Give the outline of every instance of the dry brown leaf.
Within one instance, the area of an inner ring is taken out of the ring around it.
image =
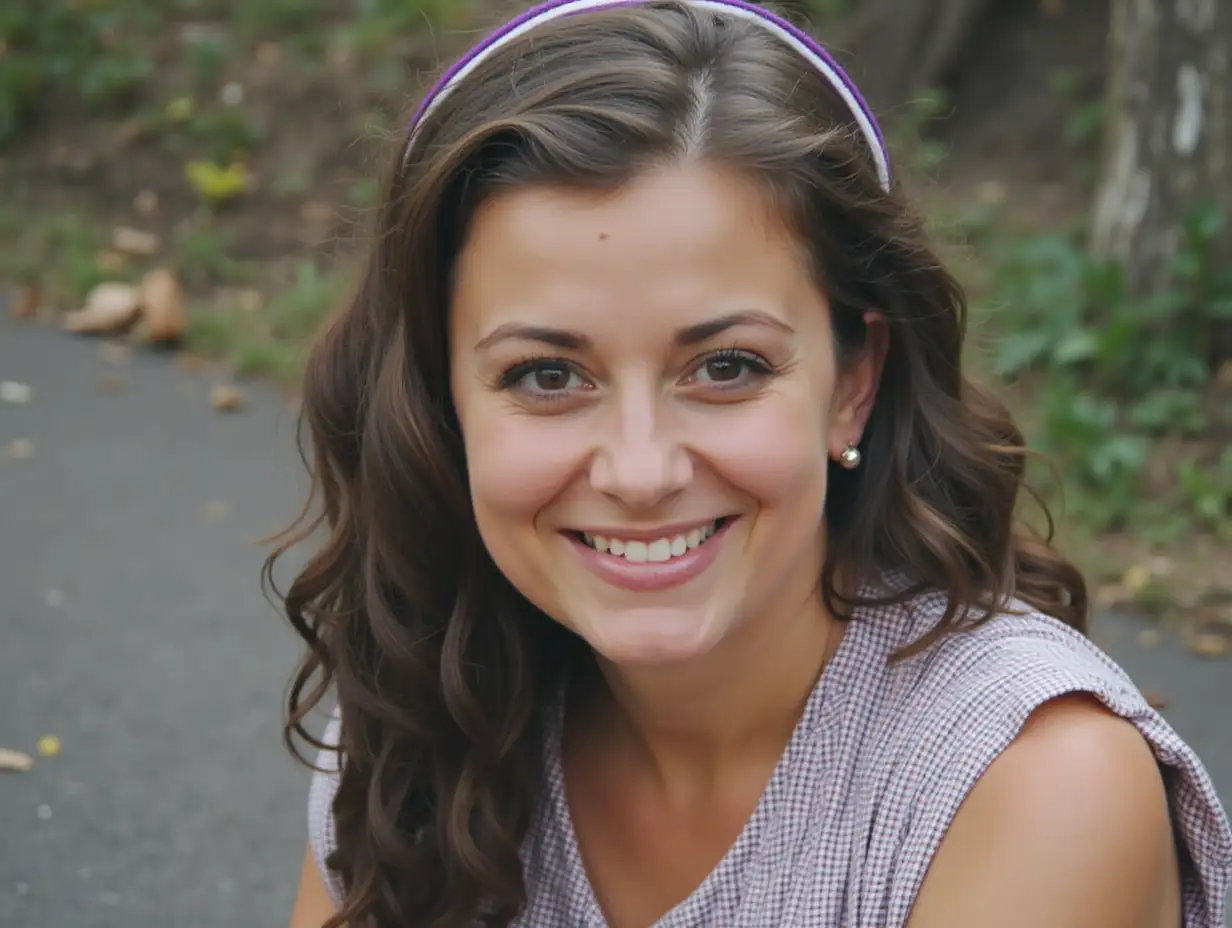
[[[1149,706],[1154,709],[1159,710],[1165,709],[1169,706],[1169,701],[1156,691],[1146,690],[1143,694]]]
[[[34,760],[32,756],[24,752],[12,749],[0,748],[0,771],[7,772],[26,772],[32,769],[34,765]]]
[[[1229,651],[1229,643],[1228,638],[1218,632],[1202,632],[1194,635],[1189,642],[1189,649],[1197,655],[1208,658],[1218,658],[1226,656]]]
[[[152,190],[148,189],[144,189],[138,193],[134,199],[134,208],[138,214],[144,217],[150,217],[156,214],[159,208],[159,196]]]
[[[157,252],[160,242],[159,237],[154,233],[129,227],[120,226],[113,229],[112,236],[112,247],[118,251],[129,255],[144,256],[150,256]]]
[[[1141,648],[1146,649],[1155,649],[1161,644],[1161,635],[1158,629],[1148,628],[1141,631],[1138,636],[1138,643]]]
[[[110,273],[117,274],[123,270],[127,265],[128,261],[128,256],[118,251],[109,249],[99,252],[96,256],[95,262],[99,268]]]
[[[10,316],[21,319],[30,319],[37,317],[41,304],[41,293],[38,284],[27,283],[17,287],[10,299]]]
[[[90,292],[82,309],[66,315],[63,326],[67,331],[84,334],[98,334],[115,332],[125,329],[134,322],[140,311],[138,290],[131,285],[114,282],[107,282],[97,286]]]
[[[183,293],[179,283],[174,274],[169,269],[161,268],[150,271],[143,280],[139,292],[144,322],[143,331],[147,341],[161,343],[176,342],[182,337],[187,324]]]
[[[276,42],[264,42],[256,49],[256,57],[258,62],[263,66],[268,67],[277,63],[281,55],[281,48]]]
[[[246,404],[246,396],[242,390],[232,385],[218,385],[212,389],[210,396],[212,406],[217,410],[223,412],[234,412],[243,409]]]
[[[237,292],[236,297],[236,303],[239,309],[247,313],[254,313],[259,312],[264,304],[264,298],[261,292],[255,289],[247,288]]]
[[[31,439],[25,438],[14,438],[7,443],[6,448],[6,454],[10,459],[17,460],[25,460],[31,458],[34,452],[34,445]]]

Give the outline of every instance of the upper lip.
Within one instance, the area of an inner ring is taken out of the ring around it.
[[[574,528],[569,531],[625,540],[635,540],[650,541],[682,535],[686,535],[689,531],[702,528],[726,517],[715,517],[670,524],[647,529],[628,527],[604,528],[594,527]]]

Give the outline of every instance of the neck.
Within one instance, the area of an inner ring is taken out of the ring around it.
[[[623,729],[663,779],[714,779],[718,769],[737,759],[742,763],[757,757],[779,758],[821,673],[842,638],[843,628],[812,594],[806,602],[748,624],[709,653],[687,665],[623,668],[599,661],[608,694],[613,726]]]

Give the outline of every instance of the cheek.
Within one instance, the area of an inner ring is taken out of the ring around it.
[[[535,516],[567,486],[576,469],[578,455],[569,442],[570,429],[560,427],[560,420],[531,418],[506,411],[471,418],[463,428],[473,504],[482,529],[485,521],[514,522],[532,526]]]
[[[825,411],[811,400],[789,396],[768,396],[762,402],[728,414],[715,422],[712,433],[698,445],[705,449],[710,464],[723,479],[766,506],[791,507],[810,502],[824,492],[827,465]]]

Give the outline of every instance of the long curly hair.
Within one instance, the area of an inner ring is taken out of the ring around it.
[[[265,567],[298,543],[312,542],[314,551],[282,597],[289,620],[308,648],[288,692],[285,741],[322,747],[303,724],[332,690],[341,712],[341,776],[333,807],[337,848],[328,863],[346,886],[346,902],[327,927],[508,925],[526,902],[520,848],[539,800],[544,714],[569,672],[589,656],[584,643],[528,603],[498,570],[479,538],[468,490],[467,463],[450,391],[448,331],[452,266],[478,204],[511,188],[543,183],[613,191],[647,168],[685,158],[725,165],[759,180],[805,247],[830,304],[838,350],[859,348],[868,310],[883,314],[891,334],[883,378],[861,446],[865,464],[855,472],[833,466],[826,510],[827,557],[820,576],[822,594],[834,615],[850,618],[863,604],[840,589],[838,573],[896,570],[950,597],[945,619],[914,650],[968,622],[985,619],[1017,599],[1082,629],[1089,609],[1083,576],[1051,546],[1051,531],[1035,535],[1018,517],[1026,458],[1023,438],[1003,405],[964,375],[961,362],[966,322],[965,294],[938,258],[899,188],[887,194],[878,183],[865,142],[836,94],[790,50],[757,28],[665,1],[557,19],[495,53],[462,81],[421,126],[411,156],[394,151],[370,253],[355,296],[315,344],[303,381],[301,448],[313,479],[312,497]]]

